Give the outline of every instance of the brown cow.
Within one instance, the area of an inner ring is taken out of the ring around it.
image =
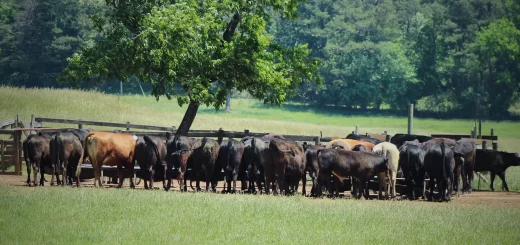
[[[306,181],[305,174],[306,160],[303,148],[295,142],[279,140],[271,140],[269,146],[269,150],[272,160],[271,166],[269,167],[265,166],[266,190],[267,194],[269,191],[269,183],[271,183],[273,175],[276,180],[277,186],[273,192],[277,193],[279,189],[281,193],[289,194],[291,192],[297,192],[299,181],[301,179],[304,186]]]
[[[350,139],[333,139],[333,140],[329,142],[326,146],[326,148],[340,148],[346,150],[350,150],[351,149],[355,146],[357,145],[361,145],[365,146],[368,150],[368,152],[371,152],[374,146],[374,144],[367,142]],[[350,147],[347,149],[346,146]]]
[[[81,173],[81,166],[84,158],[88,156],[93,167],[95,179],[94,184],[95,187],[102,187],[101,179],[100,178],[102,165],[113,166],[117,166],[119,179],[117,188],[121,187],[124,181],[123,168],[124,167],[129,171],[134,172],[133,160],[137,137],[135,135],[104,132],[90,132],[85,135],[84,144],[85,149],[77,168],[76,172],[76,176],[79,177]],[[131,177],[130,180],[130,187],[134,188],[135,186]],[[79,187],[79,180],[77,184]]]

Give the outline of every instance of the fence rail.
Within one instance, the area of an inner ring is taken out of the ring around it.
[[[128,122],[126,123],[119,123],[103,122],[95,121],[79,120],[61,119],[49,118],[37,117],[33,119],[39,123],[47,122],[48,123],[76,124],[81,128],[85,125],[98,126],[115,127],[120,128],[126,128],[128,132],[128,130],[132,128],[135,129],[155,130],[160,131],[174,131],[177,129],[174,127],[154,126],[146,125],[132,124]]]

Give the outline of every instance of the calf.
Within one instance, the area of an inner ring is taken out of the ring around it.
[[[426,152],[424,161],[424,165],[425,169],[428,174],[430,179],[429,183],[430,189],[430,194],[429,199],[433,201],[433,189],[436,182],[439,192],[441,201],[449,201],[451,196],[453,186],[452,188],[451,182],[453,178],[453,172],[455,165],[453,155],[453,151],[443,143],[432,145]]]
[[[495,175],[498,175],[502,180],[503,185],[502,188],[504,190],[509,191],[506,181],[505,177],[505,173],[508,167],[513,166],[520,166],[520,155],[517,153],[510,153],[499,151],[484,149],[476,149],[476,158],[474,171],[479,172],[485,171],[489,171],[491,175],[491,180],[490,189],[494,192],[493,182],[494,184]]]
[[[455,173],[455,177],[456,175],[455,181],[458,182],[458,176],[462,175],[463,185],[462,192],[466,192],[471,193],[472,189],[473,173],[475,164],[476,150],[474,142],[467,140],[462,139],[462,140],[457,141],[460,150],[463,155],[463,165],[456,168]]]
[[[318,195],[321,195],[321,185],[327,184],[329,192],[332,192],[331,181],[331,174],[337,177],[342,181],[349,176],[357,177],[358,183],[358,197],[361,197],[365,189],[365,184],[368,179],[376,174],[388,170],[388,160],[382,156],[366,152],[357,152],[338,149],[320,149],[318,152],[318,164],[319,168],[317,190]]]
[[[266,183],[269,183],[273,180],[269,179],[274,175],[277,185],[274,191],[276,194],[280,189],[280,193],[288,194],[297,192],[299,181],[302,180],[304,187],[306,183],[305,173],[306,161],[304,152],[302,147],[295,142],[279,140],[271,140],[269,144],[269,150],[272,160],[271,167],[265,169]],[[266,192],[269,193],[269,185],[266,184]]]
[[[159,168],[164,168],[166,174],[166,164],[165,160],[166,152],[166,146],[161,138],[145,135],[141,137],[138,137],[135,148],[134,157],[134,166],[136,161],[139,165],[141,170],[145,173],[144,184],[145,189],[153,189],[155,170]],[[165,185],[166,178],[163,178],[163,188],[166,188],[166,183]],[[148,186],[148,181],[150,182],[150,186]]]
[[[121,187],[124,180],[123,167],[128,171],[134,173],[133,159],[134,155],[137,136],[128,134],[122,134],[106,132],[90,132],[85,135],[84,142],[84,154],[78,164],[76,175],[79,179],[81,172],[81,166],[83,159],[88,156],[93,167],[95,179],[94,184],[95,187],[102,187],[101,178],[100,180],[102,165],[112,166],[117,166],[119,179],[117,188]],[[133,182],[133,178],[130,178],[130,188],[136,188]],[[77,184],[79,187],[79,182]]]
[[[388,198],[388,191],[386,187],[386,181],[385,174],[388,178],[389,183],[390,181],[390,186],[391,198],[395,198],[396,194],[396,190],[395,188],[396,184],[397,172],[399,165],[399,151],[395,145],[391,143],[387,142],[383,142],[374,146],[373,151],[375,153],[381,155],[388,160],[388,165],[389,169],[388,171],[379,173],[378,179],[379,183],[379,193],[378,195],[380,199],[382,196],[382,192],[383,186],[385,189],[385,198]]]
[[[416,140],[414,141],[408,141],[403,144],[399,149],[400,153],[399,160],[399,164],[403,172],[404,177],[407,185],[408,195],[408,199],[413,200],[417,198],[415,189],[418,188],[420,195],[424,197],[423,189],[425,176],[424,163],[425,151],[421,148],[421,144]]]
[[[217,181],[216,176],[220,175],[221,171],[224,170],[224,190],[222,191],[227,191],[229,193],[236,193],[236,182],[239,174],[240,168],[241,163],[244,151],[244,143],[231,139],[229,140],[224,140],[220,145],[218,156],[215,165],[213,176],[215,176],[213,179],[213,185],[216,186]],[[231,181],[233,181],[233,186],[231,190]]]

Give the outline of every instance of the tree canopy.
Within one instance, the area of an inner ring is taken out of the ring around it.
[[[141,93],[137,81],[152,95],[173,97],[181,104],[206,104],[220,108],[225,100],[225,92],[232,88],[248,93],[269,103],[279,104],[289,98],[312,106],[345,108],[405,110],[408,103],[415,103],[418,110],[448,117],[510,119],[508,110],[511,106],[520,104],[520,62],[518,56],[520,21],[520,0],[431,0],[299,0],[285,1],[273,0],[251,1],[236,0],[206,1],[142,0],[138,1],[68,0],[40,0],[22,1],[6,0],[0,2],[0,83],[17,86],[66,87],[69,83],[79,87],[114,92],[120,91],[118,81],[126,81],[125,92]],[[63,83],[56,83],[56,77],[67,67],[60,79]]]
[[[256,98],[264,99],[265,103],[280,105],[301,82],[320,81],[316,71],[320,63],[317,59],[307,57],[310,52],[305,44],[286,46],[278,45],[266,31],[266,24],[269,19],[268,9],[281,13],[284,17],[291,18],[296,14],[297,1],[231,1],[194,0],[190,1],[132,1],[106,2],[110,10],[93,18],[95,27],[100,31],[100,37],[94,40],[94,45],[83,48],[69,59],[69,65],[59,77],[60,81],[73,83],[96,81],[107,79],[126,81],[131,75],[153,84],[152,94],[157,97],[164,95],[170,98],[177,98],[179,105],[189,104],[186,114],[178,130],[179,134],[186,134],[195,117],[197,109],[200,104],[212,105],[217,108],[221,107],[225,102],[227,91],[234,88],[239,91],[246,91]]]

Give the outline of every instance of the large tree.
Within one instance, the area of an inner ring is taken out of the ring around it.
[[[266,31],[266,24],[270,17],[268,10],[289,18],[295,17],[298,0],[281,1],[273,0],[255,1],[225,0],[221,1],[205,0],[180,1],[166,0],[117,1],[107,0],[106,4],[109,9],[105,14],[94,16],[93,20],[101,35],[91,46],[84,48],[69,59],[69,65],[59,77],[59,81],[77,85],[81,82],[100,81],[105,79],[126,81],[130,76],[134,76],[153,85],[152,94],[158,98],[164,95],[170,99],[176,97],[179,105],[188,104],[186,112],[177,132],[178,135],[187,135],[201,104],[212,105],[217,108],[225,104],[226,94],[230,89],[249,92],[253,96],[269,103],[280,105],[297,87],[303,81],[319,81],[315,74],[320,61],[308,58],[309,51],[306,45],[297,45],[290,47],[278,45]]]

